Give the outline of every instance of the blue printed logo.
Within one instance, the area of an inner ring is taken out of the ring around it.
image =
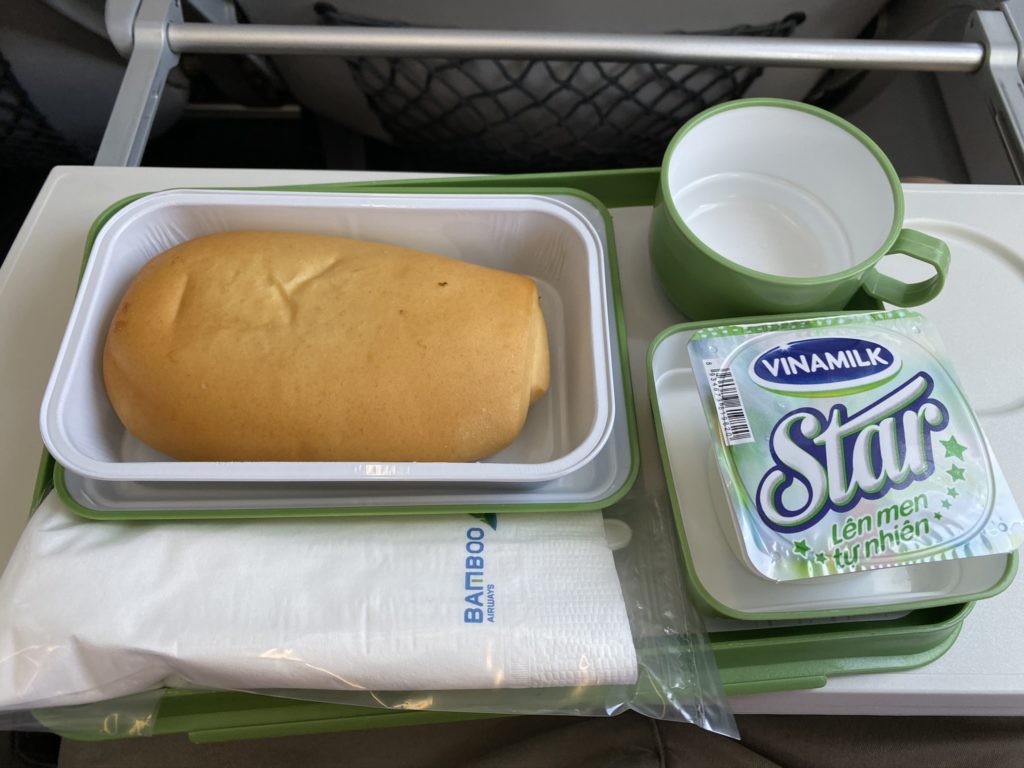
[[[774,347],[758,356],[750,366],[749,373],[754,382],[766,390],[784,394],[808,396],[830,396],[867,390],[892,379],[901,370],[902,362],[896,353],[878,342],[852,338],[823,337],[803,339]]]
[[[463,609],[463,621],[467,624],[495,623],[496,613],[495,584],[487,582],[486,543],[486,530],[482,527],[475,526],[466,529],[464,547],[465,552],[464,565],[464,602],[469,605]],[[496,515],[494,519],[485,521],[495,530],[497,524]]]
[[[829,511],[846,512],[863,499],[878,499],[894,489],[903,489],[934,474],[933,435],[947,426],[950,418],[946,407],[933,396],[934,382],[928,374],[920,372],[878,400],[851,415],[844,404],[834,405],[827,414],[810,407],[799,408],[785,415],[773,428],[768,445],[774,464],[760,480],[755,496],[757,512],[763,522],[776,531],[793,533],[804,530],[820,521]]]

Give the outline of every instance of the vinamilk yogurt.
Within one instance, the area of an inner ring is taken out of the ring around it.
[[[742,551],[753,570],[766,578],[783,581],[928,561],[1005,553],[1016,549],[1024,539],[1024,522],[933,327],[918,312],[896,311],[704,328],[693,335],[689,350]]]

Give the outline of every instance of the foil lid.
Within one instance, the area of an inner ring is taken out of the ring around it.
[[[1024,541],[1024,522],[934,328],[919,313],[900,310],[788,321],[710,327],[696,333],[688,345],[726,494],[746,563],[757,573],[772,580],[785,581],[916,563],[1011,552]]]

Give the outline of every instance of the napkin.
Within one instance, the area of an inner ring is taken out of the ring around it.
[[[442,690],[632,684],[637,678],[637,663],[626,610],[600,513],[453,515],[431,517],[214,522],[98,523],[79,519],[51,493],[32,517],[0,581],[0,710],[88,703],[150,690],[164,685],[220,689]]]

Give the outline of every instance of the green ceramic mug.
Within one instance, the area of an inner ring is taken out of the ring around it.
[[[657,276],[670,300],[689,318],[698,320],[771,313],[843,309],[859,289],[888,305],[913,306],[929,301],[941,290],[950,261],[946,243],[923,233],[902,227],[904,212],[902,189],[894,168],[875,143],[858,129],[829,112],[797,102],[775,99],[745,99],[717,105],[693,118],[673,138],[664,157],[650,233],[650,252]],[[929,265],[935,273],[920,282],[906,283],[879,272],[875,265],[887,254],[904,254]]]

